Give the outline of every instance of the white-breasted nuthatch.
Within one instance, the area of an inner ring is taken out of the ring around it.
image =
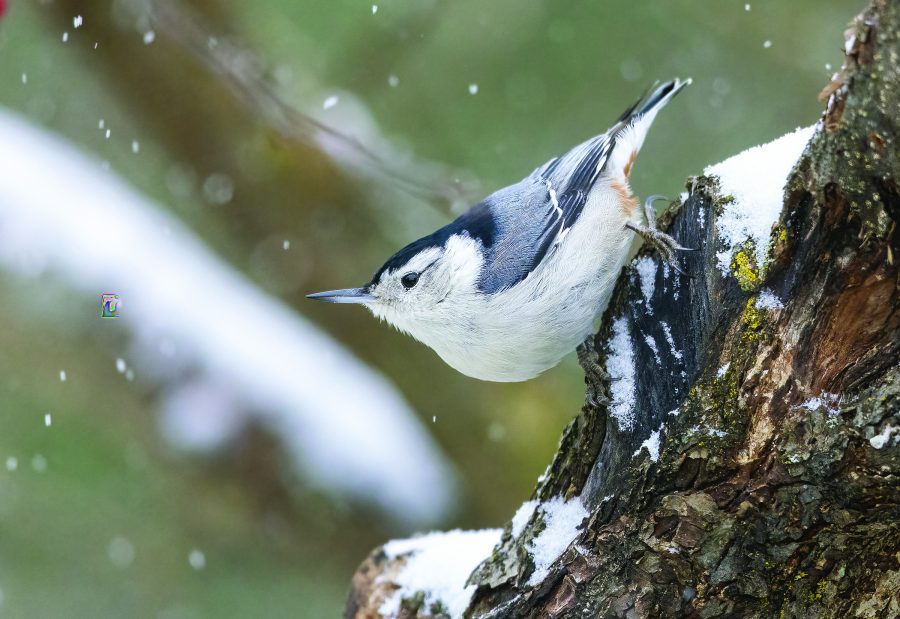
[[[607,132],[598,135],[539,167],[526,178],[491,195],[451,223],[401,249],[376,271],[370,282],[362,287],[315,293],[307,297],[337,303],[363,304],[375,315],[434,349],[445,362],[467,376],[493,381],[524,381],[551,367],[592,333],[595,321],[605,309],[636,233],[655,246],[676,269],[675,250],[684,249],[672,238],[656,229],[651,196],[644,204],[645,223],[628,181],[632,166],[657,112],[691,80],[675,80],[660,86],[628,108]]]

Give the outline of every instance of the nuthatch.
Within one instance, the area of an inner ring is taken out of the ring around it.
[[[691,80],[675,80],[662,85],[630,106],[609,130],[579,145],[560,157],[550,160],[521,181],[492,194],[451,223],[401,249],[384,264],[364,287],[315,293],[307,297],[331,302],[364,304],[374,315],[433,348],[444,361],[467,376],[493,381],[523,381],[555,365],[591,333],[595,321],[605,309],[636,233],[659,250],[666,261],[677,268],[674,251],[684,249],[671,237],[656,229],[651,197],[644,203],[643,216],[628,181],[636,156],[658,111]]]

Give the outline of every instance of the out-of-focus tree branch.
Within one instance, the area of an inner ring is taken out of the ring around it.
[[[268,78],[261,57],[231,37],[219,35],[204,22],[198,13],[178,0],[152,0],[151,21],[157,30],[177,43],[222,80],[240,101],[267,122],[282,138],[320,148],[342,166],[364,175],[375,182],[390,183],[415,196],[444,207],[466,205],[472,196],[473,184],[465,185],[460,181],[460,173],[452,171],[442,164],[415,159],[400,153],[382,136],[370,136],[378,145],[366,145],[357,138],[320,121],[289,103],[281,96]]]

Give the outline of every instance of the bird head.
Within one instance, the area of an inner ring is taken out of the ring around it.
[[[420,338],[416,326],[449,319],[462,302],[477,294],[477,284],[483,257],[480,243],[465,234],[448,234],[441,238],[434,235],[420,239],[398,251],[377,270],[370,282],[361,287],[328,291],[307,295],[308,298],[335,303],[352,303],[364,305],[377,317],[385,320],[399,329]]]

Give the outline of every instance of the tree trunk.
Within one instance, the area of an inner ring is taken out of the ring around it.
[[[848,29],[845,68],[821,94],[829,100],[822,123],[788,179],[781,213],[760,266],[751,240],[733,248],[728,276],[716,266],[723,250],[718,223],[735,198],[723,194],[716,176],[691,178],[688,197],[670,220],[669,232],[685,246],[699,248],[682,259],[692,278],[680,279],[656,267],[654,286],[642,281],[634,262],[624,271],[598,334],[579,351],[586,371],[587,403],[566,429],[555,458],[533,494],[537,505],[526,524],[507,525],[495,551],[469,577],[475,588],[466,617],[900,617],[900,495],[897,484],[900,429],[900,303],[897,268],[900,164],[897,127],[900,122],[900,1],[876,0]],[[347,616],[376,617],[406,559],[377,549],[355,575]],[[535,570],[535,541],[548,526],[546,505],[578,496],[588,515],[563,553],[547,569]],[[635,371],[632,428],[616,416],[617,386],[605,371],[623,333],[630,339]],[[445,615],[442,605],[425,605],[423,596],[406,596],[398,613],[405,618]],[[664,349],[641,345],[649,336]]]

